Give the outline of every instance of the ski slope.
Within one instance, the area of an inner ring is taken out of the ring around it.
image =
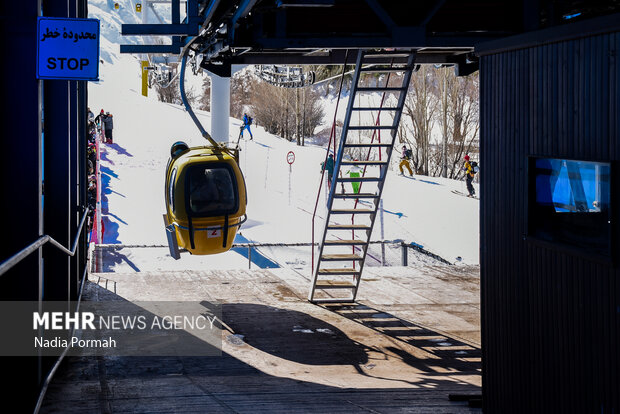
[[[119,14],[105,1],[90,1],[89,7],[90,16],[102,20],[102,63],[100,67],[100,82],[89,82],[89,106],[96,115],[102,108],[114,115],[114,144],[102,144],[101,164],[103,188],[104,243],[131,245],[166,245],[162,215],[165,211],[164,198],[164,175],[170,144],[181,139],[191,145],[205,145],[204,140],[183,107],[157,101],[154,90],[149,91],[149,98],[140,95],[140,65],[137,57],[119,54],[118,42],[129,43],[118,35],[121,22],[138,22],[135,12],[126,10]],[[262,127],[253,125],[254,141],[241,141],[240,163],[248,188],[247,222],[242,227],[236,242],[284,243],[311,242],[311,219],[321,175],[320,164],[325,159],[325,149],[311,146],[301,147],[268,133]],[[384,239],[416,243],[451,262],[478,264],[479,224],[479,201],[454,194],[452,190],[465,191],[464,182],[421,176],[408,177],[398,176],[396,171],[389,171],[383,194]],[[194,256],[184,253],[178,262],[170,258],[166,249],[124,249],[110,269],[114,271],[150,270],[248,268],[247,254],[243,249],[212,256]],[[309,268],[310,247],[285,249],[259,248],[260,252],[268,261],[297,268]],[[210,130],[211,118],[209,112],[195,111],[206,129]],[[331,124],[334,106],[333,97],[326,99],[326,119]],[[230,118],[231,141],[236,139],[241,121]],[[319,216],[325,217],[325,194],[320,194]],[[290,170],[286,158],[288,151],[294,151],[296,158]],[[380,226],[377,218],[372,240],[381,239]],[[323,220],[317,219],[316,224],[317,241],[322,231]],[[195,75],[187,73],[188,84],[200,84],[202,79],[189,79]],[[339,119],[344,116],[345,100],[340,102]]]

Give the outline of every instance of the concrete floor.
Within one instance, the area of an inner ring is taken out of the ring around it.
[[[480,412],[464,403],[450,402],[447,394],[479,394],[481,385],[479,279],[479,267],[447,266],[419,267],[366,267],[357,300],[354,304],[317,306],[306,301],[310,277],[289,269],[113,274],[90,274],[85,300],[170,301],[221,301],[224,326],[222,333],[222,357],[70,357],[57,374],[47,393],[42,412],[111,412],[289,413],[293,412],[434,413]]]

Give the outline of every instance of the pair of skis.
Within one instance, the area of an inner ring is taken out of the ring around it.
[[[470,195],[457,190],[452,190],[451,192],[458,195],[479,200],[479,197],[476,195]]]

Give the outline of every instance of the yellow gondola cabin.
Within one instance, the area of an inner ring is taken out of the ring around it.
[[[184,142],[176,142],[171,149],[171,156],[166,169],[165,192],[166,209],[165,222],[171,254],[175,259],[179,258],[179,248],[184,248],[192,254],[203,255],[221,253],[230,249],[238,229],[246,218],[247,193],[243,176],[234,158],[226,148],[202,147],[188,147]]]

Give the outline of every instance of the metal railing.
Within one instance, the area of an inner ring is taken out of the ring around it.
[[[399,239],[395,240],[371,240],[368,244],[392,245],[400,246],[401,250],[401,266],[408,266],[408,250],[414,250],[424,255],[432,258],[444,264],[452,265],[454,264],[438,255],[427,250],[422,246],[413,242],[407,243]],[[251,252],[252,248],[267,247],[306,247],[311,246],[314,248],[320,243],[303,242],[299,243],[243,243],[233,244],[231,249],[238,248],[248,248],[248,268],[251,268],[252,257]],[[168,245],[160,244],[98,244],[95,248],[105,250],[105,249],[144,248],[168,248]],[[385,266],[385,260],[382,258],[372,257],[378,262]]]
[[[68,352],[70,346],[67,346],[63,351],[46,377],[44,381],[38,397],[36,405],[33,413],[36,414],[40,411],[46,392],[51,381],[62,361]],[[79,312],[84,285],[85,280],[87,273],[88,266],[85,266],[81,281],[80,287],[80,291],[78,295],[78,299],[75,311],[76,313]],[[69,336],[73,337],[75,330],[75,325],[72,326]]]
[[[44,246],[48,242],[61,251],[69,256],[73,257],[76,253],[78,244],[81,237],[85,222],[91,209],[87,207],[84,212],[77,230],[74,240],[70,249],[67,248],[57,241],[48,235],[40,236],[37,240],[26,247],[0,264],[0,277],[31,254]],[[53,376],[57,370],[68,351],[69,346],[67,346],[57,360],[52,368],[48,373],[43,381],[34,411],[35,414],[39,412],[46,392]],[[75,312],[79,311],[80,303],[84,286],[84,283],[87,272],[88,266],[85,266],[80,284],[80,290],[78,294],[78,301]],[[42,357],[39,354],[39,366]],[[74,327],[71,332],[73,336]]]
[[[334,116],[327,149],[323,165],[320,182],[318,187],[317,196],[311,220],[312,244],[311,266],[312,272],[314,272],[315,254],[314,244],[315,236],[315,220],[317,213],[326,168],[325,168],[333,140],[334,148],[334,154],[336,149],[337,115],[340,100],[342,93],[343,84],[344,84],[345,71],[347,63],[349,51],[346,50],[343,68],[343,73],[339,76],[341,76],[338,95],[334,112]],[[335,186],[336,181],[332,179],[331,186]]]
[[[36,251],[48,242],[69,256],[74,256],[76,251],[78,242],[81,235],[84,223],[90,210],[87,206],[85,210],[72,246],[70,250],[66,248],[61,244],[50,236],[46,235],[41,236],[34,242],[0,264],[0,276],[1,276],[32,253]]]

